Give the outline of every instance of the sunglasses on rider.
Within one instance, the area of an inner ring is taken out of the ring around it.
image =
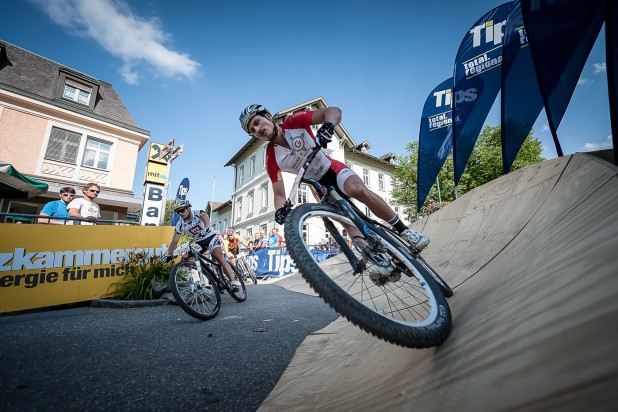
[[[89,192],[95,193],[99,194],[97,193],[100,193],[100,190],[89,190]]]
[[[178,209],[176,209],[176,212],[179,213],[184,213],[187,209],[185,206],[184,208]]]

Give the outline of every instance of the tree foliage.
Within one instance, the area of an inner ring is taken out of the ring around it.
[[[501,139],[500,138],[501,130],[500,126],[485,126],[480,134],[476,144],[459,182],[458,193],[461,195],[502,175]],[[406,147],[406,154],[398,157],[398,164],[393,175],[394,183],[393,198],[397,204],[411,207],[415,212],[417,203],[417,171],[416,166],[418,162],[418,141],[409,143]],[[452,160],[448,158],[438,176],[440,188],[440,194],[434,182],[420,213],[425,214],[429,212],[428,205],[437,201],[448,202],[455,199],[454,173]],[[539,139],[533,136],[531,131],[519,152],[510,170],[513,171],[544,160],[541,156],[542,150],[542,145]]]

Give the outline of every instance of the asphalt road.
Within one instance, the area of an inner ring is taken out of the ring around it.
[[[212,411],[255,411],[274,387],[300,344],[306,336],[332,322],[338,316],[321,299],[287,291],[275,285],[248,285],[248,300],[238,304],[227,295],[222,295],[222,307],[218,317],[209,321],[199,321],[187,315],[176,305],[133,308],[102,308],[85,306],[0,317],[0,411],[145,411],[207,410]]]

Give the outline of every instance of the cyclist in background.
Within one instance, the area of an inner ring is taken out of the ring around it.
[[[236,256],[240,251],[240,247],[241,243],[245,248],[249,248],[248,247],[247,243],[241,239],[239,235],[235,233],[233,228],[228,228],[226,231],[226,235],[224,239],[224,250],[229,260],[232,265],[236,266]]]
[[[209,251],[213,257],[222,267],[223,271],[230,281],[230,285],[233,291],[238,291],[240,288],[240,283],[236,280],[232,270],[229,264],[224,257],[222,247],[222,243],[217,232],[211,229],[209,215],[200,210],[194,211],[191,210],[191,205],[189,201],[180,199],[175,202],[173,207],[180,217],[180,219],[175,227],[175,231],[169,246],[164,260],[169,262],[172,258],[172,252],[177,246],[183,232],[189,234],[202,249],[202,251]]]
[[[275,219],[277,223],[283,224],[291,206],[286,200],[282,171],[297,174],[311,150],[317,142],[324,149],[331,140],[334,130],[341,120],[341,109],[334,107],[330,107],[313,111],[304,111],[296,112],[279,125],[274,122],[271,113],[263,106],[256,104],[248,105],[242,112],[239,119],[242,129],[250,135],[258,139],[269,142],[266,151],[266,169],[272,183],[276,210]],[[393,226],[396,231],[419,251],[426,247],[430,241],[426,235],[408,228],[382,197],[369,190],[358,175],[341,162],[330,158],[321,150],[313,160],[305,176],[318,180],[322,185],[334,187],[340,195],[356,199],[367,206],[375,215]],[[318,124],[322,125],[314,138],[311,126]],[[359,233],[351,233],[353,237],[361,236],[360,232],[351,227],[347,230]]]

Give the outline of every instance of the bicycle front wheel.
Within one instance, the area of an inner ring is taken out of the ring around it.
[[[362,262],[362,269],[355,270],[347,257],[333,246],[327,251],[314,247],[317,239],[323,237],[324,229],[340,231],[346,225],[353,225],[351,220],[334,207],[320,204],[303,204],[294,209],[286,219],[285,234],[288,250],[301,274],[321,297],[340,314],[364,330],[386,341],[406,347],[425,348],[440,345],[447,337],[451,328],[451,315],[447,302],[428,272],[419,265],[414,265],[410,253],[385,237],[380,238],[380,248],[371,252],[353,247],[353,255]],[[312,232],[317,232],[319,237],[314,237]]]
[[[221,299],[219,290],[214,280],[207,271],[202,271],[204,277],[201,278],[194,263],[192,262],[180,262],[171,269],[169,282],[171,290],[178,304],[185,312],[194,317],[201,320],[206,320],[214,318],[219,312],[221,305]]]
[[[257,279],[254,271],[246,257],[244,257],[240,259],[237,259],[238,262],[240,262],[241,267],[245,274],[248,274],[254,284],[257,284]],[[246,276],[245,279],[246,281]]]
[[[236,279],[240,285],[237,290],[233,290],[227,277],[223,274],[223,270],[220,266],[216,269],[219,270],[219,275],[223,285],[228,292],[232,298],[238,302],[243,302],[247,299],[247,294],[246,287],[244,282],[243,277],[239,270],[230,264],[232,270]]]

